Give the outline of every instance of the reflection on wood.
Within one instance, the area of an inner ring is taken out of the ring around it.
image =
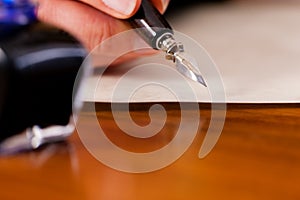
[[[206,104],[200,104],[200,124],[198,134],[190,148],[173,164],[161,170],[150,173],[140,174],[132,174],[120,172],[107,167],[92,157],[82,144],[76,132],[66,143],[49,145],[38,151],[0,159],[0,184],[1,188],[0,199],[74,199],[86,199],[90,200],[109,199],[150,199],[281,199],[299,199],[300,169],[300,108],[298,104],[266,105],[228,105],[226,120],[222,134],[217,144],[211,153],[203,159],[198,159],[198,153],[210,121],[210,106]],[[100,124],[111,141],[120,147],[130,151],[141,152],[148,152],[162,147],[170,142],[176,133],[180,119],[180,109],[178,104],[164,103],[168,116],[165,127],[155,136],[145,139],[134,138],[125,134],[119,129],[114,121],[109,104],[96,104],[97,116]],[[149,123],[148,109],[153,104],[132,104],[130,113],[134,121],[141,126]],[[82,123],[90,124],[91,111],[85,110],[83,114]],[[120,115],[125,111],[120,110]]]

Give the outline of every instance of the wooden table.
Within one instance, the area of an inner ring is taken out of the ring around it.
[[[186,200],[201,199],[300,199],[300,104],[271,104],[261,105],[233,104],[228,106],[224,129],[218,142],[210,154],[202,160],[197,156],[210,120],[210,105],[200,103],[201,121],[198,133],[190,148],[174,163],[163,169],[149,173],[134,174],[121,172],[107,167],[93,157],[84,147],[76,133],[65,143],[54,144],[46,146],[37,152],[24,153],[13,157],[0,158],[0,200],[21,199],[63,200],[68,199],[106,200],[161,199],[182,199]],[[164,103],[168,116],[164,129],[155,137],[144,139],[134,139],[120,131],[114,122],[109,104],[97,104],[96,108],[99,122],[112,142],[126,150],[141,152],[150,151],[162,147],[170,142],[176,131],[176,126],[180,121],[180,110],[178,104],[170,103]],[[137,124],[144,125],[149,124],[148,109],[152,104],[132,104],[131,109],[131,115]],[[83,114],[83,123],[89,124],[90,111],[86,110]]]

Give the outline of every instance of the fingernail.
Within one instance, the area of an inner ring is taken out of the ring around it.
[[[120,13],[125,15],[129,15],[134,11],[136,4],[136,0],[102,0],[105,5],[114,10]]]

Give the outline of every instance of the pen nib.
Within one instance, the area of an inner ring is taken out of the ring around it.
[[[177,42],[176,41],[173,37],[174,36],[166,35],[164,38],[163,36],[159,42],[160,46],[159,50],[160,49],[166,53],[166,59],[171,60],[175,63],[178,71],[186,77],[201,84],[206,87],[207,87],[207,85],[200,73],[199,66],[196,60],[191,56],[185,53],[184,48],[182,44]]]
[[[177,69],[180,73],[189,78],[197,82],[198,82],[204,86],[207,87],[206,83],[200,73],[197,61],[192,57],[183,52],[176,52],[174,55],[174,60],[176,64]]]

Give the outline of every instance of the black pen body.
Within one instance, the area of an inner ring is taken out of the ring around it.
[[[161,38],[165,35],[173,35],[173,32],[171,27],[167,21],[165,19],[159,12],[152,4],[149,0],[142,0],[141,6],[135,15],[129,19],[129,22],[133,28],[135,28],[139,34],[152,48],[156,49],[160,49],[159,40]]]

